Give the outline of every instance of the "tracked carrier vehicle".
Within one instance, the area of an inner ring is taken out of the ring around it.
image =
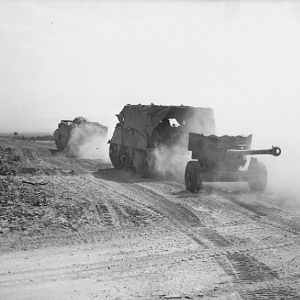
[[[73,120],[61,120],[61,121],[58,126],[58,130],[57,128],[54,133],[54,138],[58,151],[62,151],[66,149],[70,138],[72,130],[79,127],[83,125],[92,125],[93,130],[92,128],[93,134],[96,127],[97,131],[97,133],[98,133],[100,137],[106,138],[107,137],[108,127],[104,126],[97,122],[91,122],[86,119],[82,117],[77,117]]]
[[[250,150],[252,135],[246,137],[240,136],[226,136],[218,137],[213,135],[207,136],[194,133],[189,134],[188,150],[192,151],[192,160],[187,163],[185,174],[185,181],[187,190],[193,192],[197,192],[201,189],[203,181],[212,182],[216,181],[221,182],[234,182],[243,181],[248,182],[250,189],[257,191],[262,191],[266,188],[267,180],[267,170],[264,164],[253,157],[251,157],[247,170],[241,170],[247,164],[247,156],[252,155],[262,155],[266,154],[278,156],[282,153],[280,147],[273,147],[269,149],[261,150]]]
[[[116,115],[119,121],[116,126],[110,144],[110,149],[109,153],[112,164],[117,169],[132,169],[140,173],[146,174],[153,172],[153,158],[152,154],[154,149],[162,145],[169,147],[180,144],[186,148],[188,140],[188,134],[192,131],[198,133],[209,135],[215,133],[215,124],[212,108],[204,108],[185,106],[169,106],[147,105],[126,105],[118,115]]]

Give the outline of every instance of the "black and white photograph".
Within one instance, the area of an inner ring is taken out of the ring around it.
[[[227,300],[300,299],[300,0],[0,0],[0,300],[69,300],[108,299],[123,300],[210,299]]]

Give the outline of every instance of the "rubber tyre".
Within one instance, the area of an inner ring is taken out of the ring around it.
[[[267,183],[267,170],[265,166],[262,162],[257,162],[251,166],[249,166],[248,173],[248,182],[249,188],[253,191],[263,192],[265,190]]]
[[[195,193],[199,192],[202,186],[203,177],[202,175],[202,171],[198,161],[189,161],[187,164],[185,171],[185,181],[186,189],[191,192]]]

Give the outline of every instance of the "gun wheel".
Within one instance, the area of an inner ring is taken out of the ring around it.
[[[255,191],[262,192],[265,190],[267,183],[267,170],[264,164],[261,162],[255,161],[257,162],[251,163],[251,161],[248,170],[248,184],[251,190]]]
[[[191,192],[195,193],[199,192],[202,186],[202,171],[198,161],[189,161],[187,164],[185,171],[185,181],[186,189]]]

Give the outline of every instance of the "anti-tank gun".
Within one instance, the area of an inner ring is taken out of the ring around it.
[[[272,147],[271,149],[251,150],[250,147],[252,139],[252,134],[246,137],[240,136],[226,136],[218,137],[214,135],[206,136],[201,134],[189,133],[188,150],[192,151],[192,160],[187,163],[185,174],[185,181],[187,190],[193,192],[197,192],[201,189],[203,181],[210,182],[248,182],[250,190],[261,191],[265,190],[267,182],[267,170],[264,164],[253,157],[251,157],[247,170],[240,170],[247,164],[247,156],[258,155],[268,155],[279,156],[282,150],[278,147]]]

